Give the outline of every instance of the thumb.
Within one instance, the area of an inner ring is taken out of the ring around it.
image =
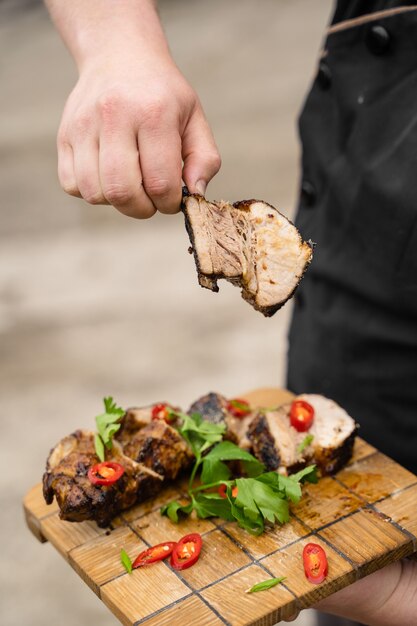
[[[193,114],[187,124],[182,137],[183,180],[191,193],[197,193],[204,195],[207,185],[213,177],[219,171],[221,164],[221,159],[210,128],[201,108],[199,108]]]

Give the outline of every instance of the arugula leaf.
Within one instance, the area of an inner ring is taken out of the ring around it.
[[[120,559],[122,564],[126,570],[128,574],[131,574],[133,569],[132,565],[132,561],[127,553],[124,549],[121,549],[120,555]]]
[[[284,581],[287,577],[282,577],[278,578],[271,578],[264,581],[256,584],[251,588],[247,590],[246,589],[246,593],[251,593],[260,591],[267,590],[279,584]]]
[[[177,523],[179,522],[179,512],[186,515],[190,514],[193,509],[193,502],[186,505],[183,505],[177,501],[172,501],[166,505],[162,506],[160,510],[161,515],[167,515],[172,522]]]
[[[314,435],[310,433],[304,437],[304,438],[301,443],[297,446],[297,452],[300,453],[304,451],[304,449],[310,445],[314,439]]]

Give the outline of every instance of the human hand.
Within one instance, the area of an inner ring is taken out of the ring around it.
[[[313,607],[320,611],[347,618],[371,626],[411,626],[415,621],[417,614],[417,563],[409,561],[402,561],[393,563],[378,571],[329,596]]]
[[[220,168],[220,157],[200,103],[196,94],[176,67],[171,58],[165,55],[154,55],[146,58],[134,47],[128,51],[111,49],[93,57],[80,67],[80,77],[66,104],[58,135],[58,173],[61,186],[70,195],[81,197],[91,204],[110,204],[126,215],[139,218],[150,218],[157,210],[163,213],[176,213],[180,208],[182,178],[191,192],[204,193],[207,184]]]

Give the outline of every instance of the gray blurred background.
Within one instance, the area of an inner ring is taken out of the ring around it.
[[[75,68],[41,4],[33,0],[3,0],[0,4],[0,175],[1,195],[0,248],[0,392],[3,453],[1,457],[1,514],[0,623],[5,626],[85,625],[116,626],[117,621],[49,544],[40,545],[24,526],[21,504],[25,492],[40,480],[49,448],[76,427],[91,427],[104,395],[112,394],[122,406],[167,400],[185,407],[199,395],[214,389],[232,397],[249,388],[284,384],[286,336],[290,305],[267,320],[242,301],[237,290],[225,283],[217,295],[198,287],[193,259],[187,253],[188,241],[181,216],[157,216],[144,223],[127,218],[108,207],[93,207],[65,195],[59,188],[56,175],[55,137],[64,102],[76,79]],[[161,0],[161,14],[176,62],[199,93],[223,157],[223,168],[207,191],[210,198],[234,200],[254,197],[267,200],[291,217],[297,196],[299,151],[296,132],[296,118],[315,68],[323,31],[330,14],[332,0]],[[311,612],[304,612],[295,624],[311,625]]]

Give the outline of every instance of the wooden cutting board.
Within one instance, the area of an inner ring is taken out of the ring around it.
[[[130,509],[114,520],[111,530],[101,529],[93,522],[71,523],[59,520],[56,503],[48,507],[44,502],[40,485],[34,486],[23,501],[28,527],[41,542],[49,541],[124,625],[133,626],[217,626],[223,624],[234,626],[269,626],[293,614],[297,609],[310,607],[319,600],[393,561],[417,552],[417,477],[358,437],[351,462],[335,476],[321,479],[318,484],[305,486],[302,501],[292,509],[293,517],[285,526],[276,526],[260,537],[254,537],[233,523],[217,520],[185,520],[176,526],[159,514],[160,505],[184,494],[185,482],[169,486],[158,497]],[[190,532],[201,532],[204,544],[200,559],[196,565],[182,572],[173,571],[166,561],[127,574],[120,562],[120,551],[123,547],[132,559],[143,549],[166,540],[176,540]],[[301,557],[304,544],[311,541],[321,544],[328,555],[329,575],[320,586],[309,583],[304,576]],[[276,389],[261,389],[244,395],[253,406],[273,406],[291,399],[289,392]],[[286,576],[284,583],[264,592],[246,595],[245,590],[266,578]]]

